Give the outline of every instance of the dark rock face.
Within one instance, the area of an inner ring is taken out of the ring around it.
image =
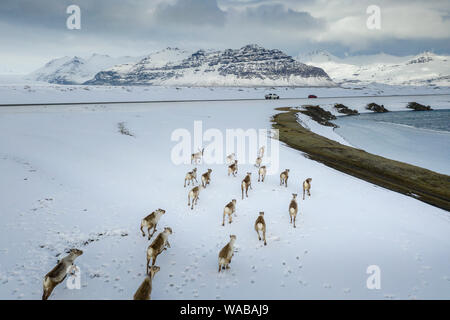
[[[332,86],[332,81],[323,69],[301,63],[279,50],[269,50],[256,45],[247,45],[237,50],[229,49],[222,51],[207,52],[200,50],[189,56],[181,61],[160,66],[153,66],[147,58],[142,59],[126,72],[110,71],[104,71],[97,73],[93,79],[84,84],[107,85],[125,85],[160,84],[165,82],[169,84],[177,84],[186,74],[195,75],[197,79],[214,75],[219,83],[227,83],[227,78],[247,81],[242,83],[253,83],[246,80],[262,83],[266,81],[279,81],[283,85],[291,82],[293,86],[299,83],[301,79],[315,78]]]
[[[328,120],[334,120],[337,118],[332,113],[323,109],[319,106],[315,106],[307,105],[308,106],[303,106],[303,110],[298,111],[300,112],[307,115],[320,124],[325,126],[329,126],[335,128],[339,127],[338,126]]]
[[[416,102],[409,102],[407,106],[407,108],[412,109],[415,111],[428,111],[433,110],[430,106],[426,106],[418,103]]]
[[[367,110],[371,110],[371,111],[379,113],[387,112],[390,110],[388,110],[383,106],[385,105],[379,105],[375,103],[369,103],[366,107]]]
[[[334,105],[334,106],[338,112],[343,114],[350,115],[356,115],[360,113],[357,110],[351,109],[346,106],[338,103]]]

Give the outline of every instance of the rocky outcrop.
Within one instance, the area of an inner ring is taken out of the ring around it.
[[[331,86],[335,85],[323,69],[307,65],[297,61],[279,50],[271,50],[255,45],[248,45],[238,49],[229,49],[222,51],[208,51],[200,50],[184,57],[180,60],[155,64],[151,56],[143,59],[133,65],[124,67],[119,66],[97,73],[93,79],[84,84],[103,85],[164,85],[187,86]]]
[[[367,110],[370,110],[374,112],[381,113],[387,112],[390,110],[388,110],[383,106],[385,105],[379,105],[375,103],[369,103],[366,107]]]
[[[415,111],[428,111],[433,110],[430,106],[426,106],[418,103],[416,102],[409,102],[406,108],[413,109]]]
[[[348,108],[348,107],[342,104],[337,103],[337,104],[334,105],[334,108],[340,113],[348,115],[356,115],[360,113],[357,110]]]
[[[332,113],[321,108],[321,107],[317,105],[317,106],[308,105],[306,106],[302,106],[303,110],[298,111],[302,113],[309,116],[312,119],[322,125],[337,128],[338,126],[328,120],[334,120],[337,118]]]

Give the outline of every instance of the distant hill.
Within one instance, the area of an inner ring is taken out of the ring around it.
[[[320,50],[305,54],[301,54],[296,57],[297,60],[307,64],[317,66],[325,70],[334,81],[339,83],[352,82],[368,83],[373,82],[394,85],[420,85],[443,86],[450,86],[450,57],[427,52],[414,56],[407,56],[401,57],[384,54],[353,56],[354,57],[339,58],[325,51]]]

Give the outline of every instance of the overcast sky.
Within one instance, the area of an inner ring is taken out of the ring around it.
[[[114,56],[129,55],[143,55],[168,46],[192,49],[237,48],[250,43],[255,43],[268,48],[278,48],[293,56],[319,49],[324,49],[338,56],[377,53],[382,52],[397,55],[410,55],[429,50],[439,53],[450,54],[450,0],[421,1],[405,0],[386,1],[342,0],[338,1],[312,0],[282,0],[278,1],[256,0],[0,0],[0,70],[11,70],[22,73],[33,71],[54,57],[79,55],[86,56],[96,52]],[[77,4],[81,10],[81,30],[69,30],[66,26],[67,15],[66,10],[70,4]],[[368,5],[377,5],[381,11],[381,29],[367,29],[366,22],[370,15],[366,12]]]

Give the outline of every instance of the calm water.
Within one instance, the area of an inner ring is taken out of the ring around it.
[[[423,129],[428,129],[440,131],[446,131],[450,132],[450,108],[445,110],[421,111],[402,111],[382,113],[366,113],[355,117],[355,120],[367,120],[385,122],[406,125]]]
[[[412,164],[438,172],[450,175],[450,110],[440,110],[423,112],[415,111],[390,112],[381,114],[374,113],[340,117],[334,121],[339,127],[335,131],[353,146],[388,158]]]

